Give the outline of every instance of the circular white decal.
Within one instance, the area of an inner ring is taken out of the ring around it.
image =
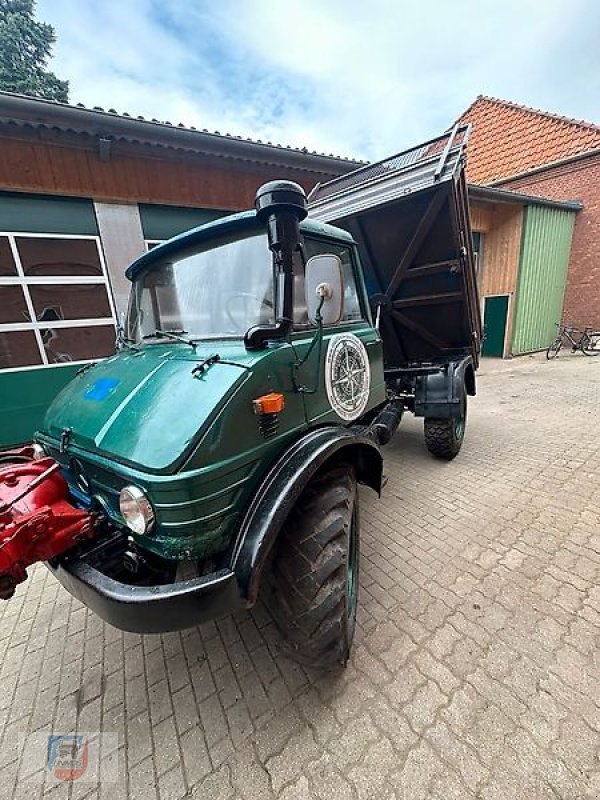
[[[329,342],[325,363],[325,382],[328,399],[335,412],[343,419],[351,422],[361,416],[367,404],[370,390],[370,367],[366,350],[361,340],[352,334],[342,333],[332,336]]]

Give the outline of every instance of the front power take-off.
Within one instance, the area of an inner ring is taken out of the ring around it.
[[[0,464],[0,599],[8,600],[13,596],[16,586],[27,579],[26,568],[38,561],[48,561],[70,549],[80,542],[95,536],[95,519],[92,513],[74,507],[68,500],[68,484],[61,474],[59,464],[51,458],[42,458],[35,460],[33,448],[24,448],[19,451],[3,454],[2,460],[10,463]]]

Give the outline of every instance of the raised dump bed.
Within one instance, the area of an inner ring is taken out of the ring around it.
[[[309,196],[309,214],[314,220],[330,223],[347,230],[358,243],[370,302],[383,338],[386,372],[434,363],[455,361],[469,354],[477,367],[481,340],[481,325],[464,168],[469,126],[456,126],[451,132],[392,157],[318,185]]]

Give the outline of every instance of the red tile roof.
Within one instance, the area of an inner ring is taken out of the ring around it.
[[[506,178],[592,150],[600,148],[600,126],[582,121],[571,119],[491,97],[480,95],[459,118],[460,123],[472,123],[473,127],[468,146],[467,174],[470,182],[478,184],[486,184]]]

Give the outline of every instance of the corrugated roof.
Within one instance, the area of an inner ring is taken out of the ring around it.
[[[572,119],[492,97],[480,95],[459,118],[460,122],[473,124],[473,129],[468,148],[467,176],[471,183],[485,184],[514,176],[600,148],[600,126],[584,121]]]
[[[98,107],[88,108],[80,104],[75,105],[0,91],[0,122],[9,123],[20,126],[52,129],[67,132],[104,136],[112,139],[222,155],[267,163],[280,163],[284,159],[293,161],[293,167],[322,171],[326,164],[336,173],[349,170],[366,162],[340,156],[294,147],[206,129],[199,129],[156,119],[149,119]]]

